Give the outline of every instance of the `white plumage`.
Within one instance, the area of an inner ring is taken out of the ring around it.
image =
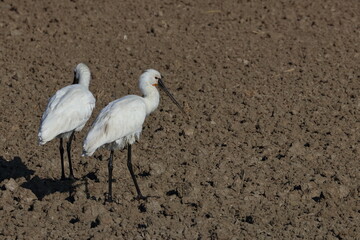
[[[104,146],[109,148],[109,150],[121,149],[125,147],[129,144],[133,144],[140,136],[145,117],[155,110],[158,106],[160,97],[159,93],[156,87],[162,75],[157,71],[152,69],[148,69],[140,76],[139,83],[140,89],[144,96],[129,95],[121,98],[109,103],[100,113],[93,124],[87,135],[83,145],[83,155],[87,156],[91,156],[99,147]]]
[[[139,139],[144,121],[146,116],[146,104],[142,97],[133,95],[129,95],[109,103],[100,113],[96,119],[84,142],[84,155],[92,156],[96,149],[104,145],[110,150],[122,149],[129,144],[132,144]]]
[[[70,145],[71,143],[73,131],[79,131],[83,128],[90,117],[95,106],[95,98],[89,90],[89,85],[91,78],[90,70],[85,64],[81,63],[77,65],[74,71],[74,83],[79,83],[77,84],[69,85],[57,91],[55,95],[51,97],[41,120],[38,136],[39,144],[42,145],[56,137],[60,138],[60,150],[63,166],[63,159],[62,138],[66,139],[70,138]],[[70,147],[68,143],[68,151],[70,151]],[[63,172],[61,177],[64,178]]]
[[[112,175],[112,161],[114,150],[118,149],[122,149],[127,146],[128,148],[128,167],[134,182],[138,194],[138,198],[144,198],[141,193],[132,170],[131,157],[131,146],[135,141],[139,139],[146,116],[152,112],[158,107],[160,96],[156,86],[159,85],[168,95],[181,110],[180,106],[176,101],[172,95],[168,91],[162,81],[160,73],[152,69],[148,69],[140,76],[139,83],[140,89],[144,97],[133,95],[129,95],[109,103],[100,113],[97,117],[87,135],[83,145],[83,155],[87,156],[91,156],[99,147],[104,146],[108,148],[111,152],[109,160],[109,190],[108,201],[112,201],[112,193],[111,189]]]
[[[47,107],[42,117],[40,130],[38,135],[39,137],[39,143],[42,145],[56,137],[67,138],[71,135],[72,131],[81,131],[90,117],[95,105],[95,99],[88,89],[80,84],[76,84],[62,88],[50,99]]]

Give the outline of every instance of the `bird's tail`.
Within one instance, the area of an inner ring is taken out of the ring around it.
[[[39,129],[38,134],[38,141],[39,145],[43,145],[48,142],[55,138],[59,133],[60,132],[56,131],[47,125],[47,122],[43,123],[42,123]]]
[[[82,156],[92,156],[92,154],[96,151],[97,147],[95,147],[93,146],[95,145],[90,143],[93,142],[88,140],[90,139],[86,138],[83,144],[83,149]]]
[[[48,143],[48,141],[44,139],[42,132],[39,132],[38,135],[38,144],[40,145],[44,145],[47,141]]]
[[[82,154],[83,158],[85,156],[93,156],[91,155],[95,152],[94,151],[92,152],[86,151],[84,148]]]

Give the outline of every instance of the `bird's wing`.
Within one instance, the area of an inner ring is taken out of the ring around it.
[[[108,104],[100,113],[94,122],[84,142],[84,152],[90,155],[99,147],[105,144],[110,143],[132,134],[140,134],[146,115],[146,106],[142,98],[134,95],[130,95],[114,101]]]
[[[49,141],[53,138],[62,133],[68,132],[83,126],[87,121],[90,117],[95,105],[95,99],[89,90],[84,87],[80,85],[71,85],[61,89],[50,99],[46,109],[43,115],[39,132],[39,138],[42,138],[43,141]]]

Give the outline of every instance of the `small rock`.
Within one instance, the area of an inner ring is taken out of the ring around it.
[[[76,191],[76,193],[74,195],[74,200],[76,201],[83,200],[87,199],[87,196],[85,192],[80,191]]]
[[[193,188],[190,182],[186,182],[179,184],[177,188],[178,188],[178,193],[179,191],[180,196],[189,196],[191,193],[193,189]]]
[[[12,205],[8,204],[4,204],[6,205],[3,205],[3,211],[8,212],[10,212],[14,210],[15,209]]]
[[[79,200],[85,200],[87,198],[86,193],[86,187],[85,185],[81,185],[79,186],[78,186],[74,195],[74,200],[78,201]]]
[[[336,186],[333,186],[329,187],[326,191],[327,194],[332,198],[339,198],[339,190]]]
[[[288,202],[293,206],[299,205],[298,204],[300,200],[301,202],[301,195],[298,191],[294,192],[295,191],[291,192],[288,195]]]
[[[153,201],[149,202],[146,206],[149,212],[154,213],[159,213],[162,209],[158,201]]]
[[[25,189],[21,189],[20,194],[21,199],[25,202],[29,204],[38,198],[36,196],[30,189],[23,188]]]
[[[349,188],[347,186],[341,185],[339,188],[339,196],[340,198],[344,198],[348,196],[350,192]]]
[[[307,182],[309,183],[305,184],[305,189],[311,191],[318,188],[318,185],[314,182]]]
[[[102,205],[88,205],[83,207],[85,208],[83,209],[85,218],[87,219],[91,219],[104,213],[107,211]]]
[[[8,179],[10,180],[5,184],[6,189],[11,190],[9,191],[13,192],[18,188],[18,184],[16,182],[13,178]]]
[[[16,131],[20,129],[18,124],[14,124],[11,128],[11,131]]]
[[[289,153],[290,151],[291,155],[296,156],[302,155],[304,151],[304,144],[303,144],[299,142],[294,142],[290,148],[289,149]]]
[[[22,78],[22,74],[20,73],[15,73],[12,77],[12,79],[17,81]]]
[[[12,194],[8,191],[3,191],[4,189],[4,185],[1,185],[0,188],[1,189],[0,192],[0,202],[5,202],[9,199],[11,199],[10,195]],[[0,208],[1,210],[1,205]]]
[[[163,164],[159,163],[154,163],[154,162],[150,164],[150,174],[156,176],[156,175],[160,175],[165,172],[165,166]]]
[[[20,30],[16,29],[12,30],[11,30],[10,34],[11,32],[11,36],[18,36],[22,35],[22,32]]]
[[[101,225],[111,225],[113,222],[111,215],[110,216],[109,212],[105,212],[101,213],[98,217],[99,220]]]
[[[188,127],[183,130],[186,137],[187,136],[193,136],[194,134],[194,128],[190,127]]]

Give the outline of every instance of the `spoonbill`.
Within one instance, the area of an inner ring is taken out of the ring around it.
[[[75,131],[81,131],[90,117],[95,106],[96,101],[93,95],[89,90],[89,85],[91,78],[91,74],[89,69],[84,63],[79,63],[74,70],[74,83],[59,90],[50,98],[45,111],[42,116],[38,136],[39,144],[43,145],[56,137],[60,139],[60,144],[59,148],[61,160],[61,180],[65,180],[64,163],[64,157],[63,138],[68,139],[67,144],[67,152],[70,172],[69,177],[71,179],[75,179],[72,168],[71,155],[71,145]]]
[[[108,192],[105,200],[112,203],[112,180],[113,162],[114,150],[118,149],[121,150],[127,147],[128,154],[127,161],[127,166],[129,170],[137,192],[137,199],[147,199],[142,194],[139,187],[133,170],[131,156],[131,146],[135,141],[139,140],[145,118],[157,108],[159,104],[160,95],[156,87],[158,85],[184,113],[183,109],[164,85],[161,74],[157,71],[153,69],[148,69],[139,77],[139,87],[144,97],[133,95],[128,95],[111,102],[100,112],[89,131],[84,141],[83,148],[83,156],[91,156],[99,147],[104,146],[110,150],[110,155],[108,163]]]

